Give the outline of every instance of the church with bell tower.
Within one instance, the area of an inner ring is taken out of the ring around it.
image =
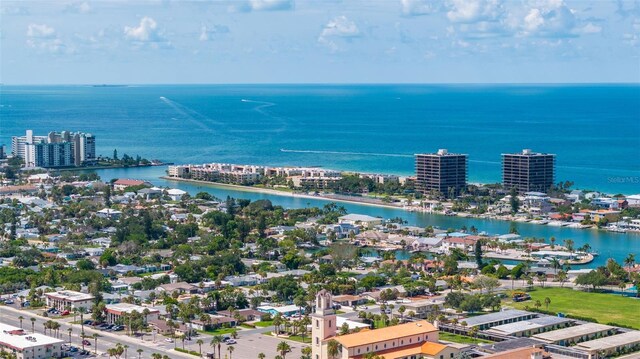
[[[312,359],[323,359],[327,358],[326,348],[324,348],[323,343],[326,339],[336,336],[337,331],[336,316],[335,312],[332,306],[332,296],[330,292],[326,290],[320,290],[316,296],[315,313],[311,314],[312,324]]]

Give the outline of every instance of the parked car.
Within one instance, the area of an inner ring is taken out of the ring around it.
[[[88,340],[84,339],[82,342],[83,345],[90,346],[91,344],[92,343]]]
[[[64,311],[60,314],[63,316],[68,315],[71,313],[67,310]]]
[[[111,329],[114,331],[120,331],[124,330],[125,327],[122,325],[118,325],[114,327]]]
[[[14,304],[14,301],[11,299],[9,299],[5,301],[5,304],[10,304],[8,305],[13,304]]]
[[[169,343],[173,343],[175,341],[171,338],[165,338],[165,341]]]
[[[237,343],[236,340],[232,339],[230,339],[225,342],[228,345],[236,344]]]

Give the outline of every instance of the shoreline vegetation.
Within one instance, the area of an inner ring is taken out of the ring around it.
[[[170,181],[200,184],[220,188],[229,188],[242,191],[307,199],[318,199],[337,202],[358,204],[383,208],[398,209],[410,212],[422,212],[436,215],[449,216],[454,216],[462,218],[470,218],[492,220],[497,220],[509,222],[523,222],[521,219],[514,216],[502,215],[488,215],[484,214],[480,215],[465,212],[449,214],[420,210],[415,207],[402,204],[385,203],[382,199],[368,197],[352,196],[332,194],[320,194],[314,195],[306,193],[298,193],[291,190],[282,190],[251,185],[242,185],[200,180],[189,179],[177,177],[165,176],[159,178]],[[606,229],[595,226],[590,226],[586,227],[570,227],[574,229],[585,229],[602,230],[606,231]],[[548,225],[532,221],[525,221],[528,223],[540,225]],[[640,235],[640,233],[629,231],[629,233]]]

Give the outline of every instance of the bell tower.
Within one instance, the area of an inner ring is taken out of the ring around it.
[[[325,359],[328,357],[326,351],[323,347],[322,342],[324,340],[335,336],[337,331],[336,316],[334,309],[332,307],[332,298],[331,293],[326,290],[320,290],[316,296],[315,313],[311,315],[312,325],[312,359]]]

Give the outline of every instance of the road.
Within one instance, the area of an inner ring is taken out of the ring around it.
[[[153,340],[150,335],[143,337],[143,340],[137,338],[129,337],[123,334],[119,334],[92,329],[88,326],[84,326],[85,335],[90,336],[94,333],[99,334],[98,343],[98,357],[101,353],[105,353],[107,349],[115,347],[117,343],[130,346],[127,350],[127,359],[139,359],[137,349],[143,349],[140,359],[151,359],[152,353],[160,353],[164,355],[168,355],[172,358],[188,358],[193,359],[194,356],[178,352],[173,349],[173,344],[162,342],[153,343]],[[6,323],[18,327],[20,326],[19,316],[24,316],[23,327],[26,330],[31,330],[32,326],[30,319],[31,317],[36,318],[34,328],[37,333],[43,333],[43,323],[51,319],[42,317],[28,310],[20,310],[12,307],[4,306],[0,306],[0,322]],[[61,326],[58,337],[68,343],[69,339],[68,328],[72,328],[71,342],[73,346],[82,347],[80,339],[81,325],[69,323],[68,321],[55,319]],[[94,340],[87,338],[92,344],[89,346],[84,347],[93,354],[95,350],[94,345]]]

